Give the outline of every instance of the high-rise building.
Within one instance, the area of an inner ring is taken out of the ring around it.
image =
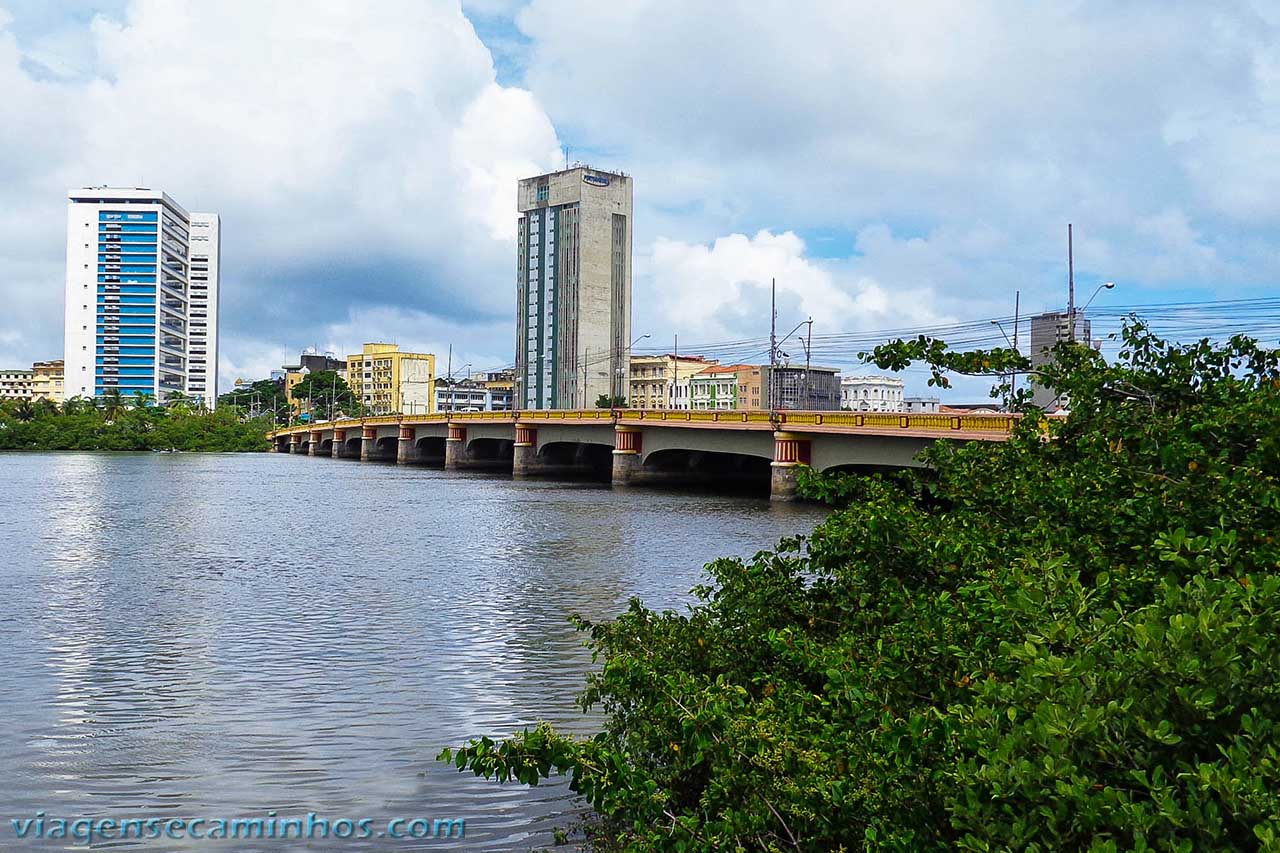
[[[217,365],[218,217],[213,214],[190,214],[163,191],[142,188],[91,187],[68,192],[67,269],[65,287],[65,396],[97,397],[115,389],[127,397],[139,391],[162,403],[173,393],[190,394],[212,407],[216,402]]]
[[[190,220],[189,322],[188,344],[189,350],[187,382],[189,395],[205,402],[211,408],[215,406],[218,394],[218,347],[220,220],[218,214],[192,213]]]
[[[1036,315],[1031,318],[1031,348],[1030,359],[1034,371],[1054,361],[1052,351],[1055,346],[1072,338],[1068,313],[1055,311]],[[1066,407],[1066,401],[1062,399],[1056,390],[1037,381],[1037,374],[1032,373],[1033,404],[1043,409]],[[1091,323],[1078,311],[1075,320],[1075,340],[1086,345],[1091,345]]]
[[[632,179],[625,175],[576,166],[570,169],[521,180],[518,185],[518,263],[517,274],[516,407],[525,409],[590,408],[600,396],[626,397],[629,381],[632,232]]]

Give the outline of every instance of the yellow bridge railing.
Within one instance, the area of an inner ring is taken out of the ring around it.
[[[771,425],[777,429],[792,427],[815,427],[854,432],[860,430],[906,430],[944,434],[978,433],[987,436],[1009,433],[1020,416],[1011,414],[921,414],[788,411],[589,409],[585,410],[540,410],[461,412],[439,412],[427,414],[401,414],[345,419],[290,426],[268,433],[271,437],[316,431],[382,426],[443,424],[451,422],[588,422],[678,424],[722,424],[727,428]]]

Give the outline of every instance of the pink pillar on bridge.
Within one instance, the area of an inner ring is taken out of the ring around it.
[[[418,460],[418,453],[416,443],[416,433],[414,427],[402,425],[399,429],[396,463],[401,464],[409,464]]]
[[[771,481],[770,498],[775,501],[793,501],[797,499],[797,468],[801,465],[809,463],[811,444],[808,438],[794,433],[779,431],[774,433],[774,459],[771,464]]]

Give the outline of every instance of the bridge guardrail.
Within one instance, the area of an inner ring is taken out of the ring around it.
[[[842,411],[820,412],[742,410],[692,410],[589,409],[585,410],[533,410],[435,413],[420,415],[388,415],[286,427],[267,433],[273,438],[294,433],[333,429],[349,429],[365,426],[389,426],[407,422],[411,424],[439,424],[451,421],[595,421],[683,423],[764,424],[864,428],[884,430],[908,429],[953,433],[978,432],[986,434],[1010,432],[1020,416],[1011,414],[955,414],[947,413],[909,414],[880,412],[860,413]]]

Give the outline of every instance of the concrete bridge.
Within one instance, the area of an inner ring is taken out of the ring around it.
[[[917,454],[938,439],[1000,441],[1007,437],[1016,416],[826,412],[599,410],[443,413],[346,419],[284,428],[269,434],[276,452],[410,464],[436,464],[448,469],[489,469],[510,471],[513,477],[607,475],[614,485],[703,482],[768,484],[773,500],[793,500],[796,495],[796,468],[803,463],[821,471],[837,469],[922,467]]]

